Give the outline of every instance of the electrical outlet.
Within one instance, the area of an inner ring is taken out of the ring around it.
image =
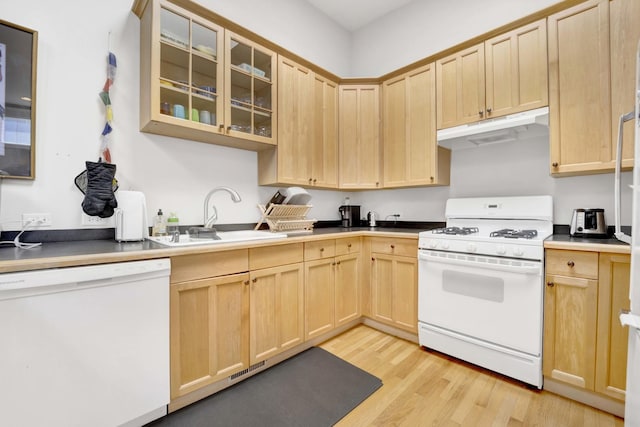
[[[98,227],[105,228],[114,227],[113,217],[106,218],[102,218],[98,216],[90,216],[83,212],[82,214],[81,223],[84,226]]]
[[[45,226],[52,226],[52,218],[50,213],[23,213],[22,216],[22,225],[25,226],[29,224],[32,226],[40,227]]]

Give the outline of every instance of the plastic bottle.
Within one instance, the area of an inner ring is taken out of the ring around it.
[[[163,213],[161,209],[159,209],[157,214],[155,218],[154,219],[154,223],[152,233],[154,237],[167,235],[166,225],[165,222]]]
[[[176,231],[179,235],[179,220],[177,216],[173,211],[169,216],[166,223],[166,233],[169,235],[173,235]]]

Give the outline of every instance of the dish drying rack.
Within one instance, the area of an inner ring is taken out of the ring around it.
[[[302,233],[311,232],[313,229],[313,224],[318,221],[315,219],[307,219],[306,216],[312,205],[291,205],[271,204],[267,209],[265,205],[257,204],[262,216],[255,228],[256,231],[265,221],[272,232]]]

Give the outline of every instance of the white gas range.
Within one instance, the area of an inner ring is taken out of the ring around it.
[[[553,233],[553,209],[551,196],[530,196],[526,197],[500,197],[449,199],[446,206],[446,228],[422,232],[419,236],[419,256],[418,323],[420,345],[434,349],[542,388],[543,261],[544,255],[543,240]]]

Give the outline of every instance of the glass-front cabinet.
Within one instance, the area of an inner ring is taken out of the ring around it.
[[[259,46],[240,36],[227,31],[226,36],[226,48],[227,58],[225,91],[231,96],[225,114],[228,122],[227,127],[228,135],[237,136],[242,133],[259,138],[271,138],[275,133],[274,109],[275,105],[275,99],[274,85],[276,65],[276,58],[275,53]]]
[[[164,0],[151,0],[141,12],[141,97],[140,126],[142,131],[193,140],[253,150],[258,150],[275,145],[275,69],[276,57],[275,53],[233,33],[207,19]]]

